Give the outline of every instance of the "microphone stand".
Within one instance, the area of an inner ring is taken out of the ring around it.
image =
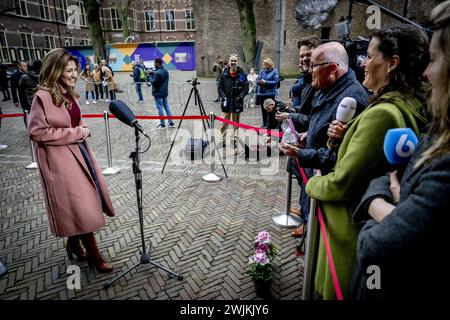
[[[140,265],[151,264],[167,272],[172,275],[176,276],[178,280],[183,280],[183,276],[180,275],[166,268],[151,260],[149,255],[150,243],[147,247],[145,243],[144,232],[143,207],[142,200],[142,176],[140,168],[140,160],[139,156],[140,152],[139,139],[140,141],[140,135],[139,131],[137,127],[135,127],[135,151],[130,153],[130,157],[133,162],[132,166],[135,182],[138,210],[139,219],[140,227],[140,232],[142,247],[142,251],[139,252],[140,256],[140,261],[135,265],[127,270],[104,285],[104,289],[110,288],[114,283],[127,274],[136,268]]]

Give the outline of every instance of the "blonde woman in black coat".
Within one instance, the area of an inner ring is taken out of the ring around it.
[[[430,299],[442,299],[438,288],[447,289],[444,284],[448,276],[448,266],[442,260],[448,251],[448,236],[450,201],[450,59],[450,1],[446,1],[433,9],[431,19],[434,26],[430,49],[431,60],[424,74],[431,83],[432,93],[429,102],[429,109],[434,119],[428,135],[423,137],[404,173],[400,183],[395,172],[388,177],[381,177],[372,181],[355,215],[368,214],[371,218],[363,227],[358,237],[357,260],[357,270],[354,276],[352,298],[369,300]]]

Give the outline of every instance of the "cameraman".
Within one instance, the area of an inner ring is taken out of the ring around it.
[[[241,67],[238,66],[238,59],[237,55],[230,55],[228,65],[222,74],[219,81],[218,90],[221,101],[222,117],[228,120],[239,122],[240,114],[243,110],[243,104],[244,98],[248,92],[248,85],[247,76]],[[223,123],[220,130],[221,132],[221,141],[223,146],[225,147],[226,141],[226,131],[229,124]],[[234,127],[233,139],[234,147],[236,147],[238,127]]]

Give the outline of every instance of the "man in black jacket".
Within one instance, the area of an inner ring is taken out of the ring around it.
[[[14,105],[15,103],[16,107],[20,107],[20,102],[18,96],[18,92],[19,82],[22,75],[28,72],[28,66],[26,61],[22,60],[18,62],[18,68],[11,76],[11,93]]]
[[[240,114],[243,110],[243,104],[244,98],[248,92],[248,87],[247,76],[241,67],[238,66],[238,57],[235,55],[230,55],[228,65],[221,75],[219,82],[218,89],[221,100],[222,117],[235,122],[239,122]],[[225,146],[226,140],[226,131],[228,127],[228,124],[223,123],[221,129],[220,128],[222,145]],[[238,127],[234,127],[233,140],[235,147],[237,141]]]

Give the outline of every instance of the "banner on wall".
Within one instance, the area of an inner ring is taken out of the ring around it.
[[[119,71],[132,71],[131,61],[143,62],[148,67],[153,67],[155,58],[161,58],[164,62],[164,67],[168,70],[195,71],[195,42],[163,42],[161,43],[144,43],[110,44],[106,45],[106,51],[109,56],[109,65],[114,72]],[[84,47],[69,47],[66,49],[78,58],[83,69],[87,63],[93,64],[95,60],[94,53],[92,47],[82,46]]]

